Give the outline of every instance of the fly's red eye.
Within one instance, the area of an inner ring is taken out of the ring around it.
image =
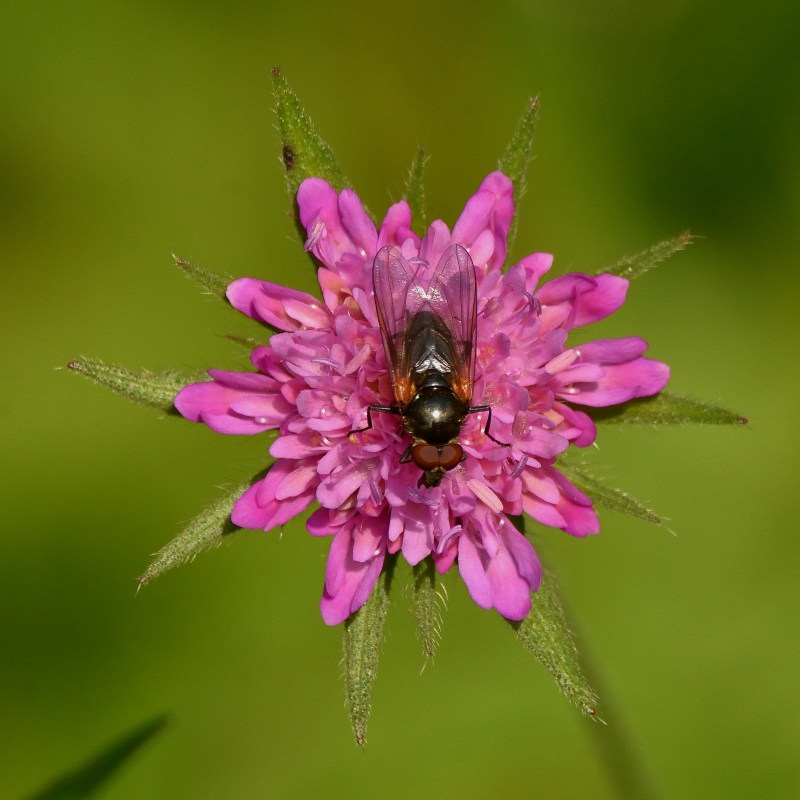
[[[461,462],[463,455],[463,450],[461,446],[457,444],[445,444],[439,451],[439,465],[446,470],[451,470]]]
[[[463,449],[459,444],[449,443],[440,447],[423,443],[417,443],[411,449],[411,459],[421,469],[426,471],[436,469],[451,470],[463,460]]]
[[[411,457],[416,466],[423,470],[430,470],[440,466],[440,458],[439,449],[433,445],[420,443],[414,445],[411,450]]]

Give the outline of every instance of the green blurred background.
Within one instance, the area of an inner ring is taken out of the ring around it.
[[[207,502],[264,465],[264,445],[257,439],[224,437],[123,401],[58,367],[85,354],[136,367],[245,367],[246,359],[222,334],[256,332],[249,322],[198,291],[172,265],[171,252],[233,276],[263,277],[310,289],[314,281],[288,218],[268,74],[279,63],[369,207],[379,212],[398,197],[416,144],[429,148],[428,210],[450,223],[504,147],[529,95],[539,95],[543,111],[515,252],[552,251],[559,271],[598,267],[690,227],[701,238],[695,247],[634,283],[629,304],[597,333],[646,336],[653,355],[673,365],[673,390],[732,407],[752,419],[747,429],[604,429],[590,459],[597,472],[667,515],[676,534],[610,513],[602,513],[603,533],[585,542],[542,530],[536,547],[558,575],[582,637],[621,713],[607,721],[629,732],[665,797],[798,797],[797,379],[800,176],[800,9],[796,1],[427,3],[213,3],[167,2],[6,3],[0,12],[2,371],[0,488],[5,516],[0,574],[0,795],[20,798],[145,718],[166,711],[171,725],[110,785],[107,798],[562,798],[614,796],[584,719],[571,709],[497,616],[474,607],[455,572],[448,577],[449,606],[440,653],[424,673],[406,597],[396,591],[365,752],[352,744],[340,682],[341,630],[325,628],[317,611],[327,545],[289,524],[282,535],[240,532],[231,543],[135,593],[135,581],[154,552]]]

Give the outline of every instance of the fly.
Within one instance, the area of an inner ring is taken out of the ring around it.
[[[367,410],[367,426],[350,433],[359,433],[372,428],[371,411],[399,414],[413,441],[400,458],[402,463],[411,461],[423,471],[419,484],[437,487],[446,473],[467,458],[458,440],[466,415],[488,411],[485,434],[496,443],[505,446],[490,434],[491,410],[489,405],[471,406],[475,374],[477,301],[475,268],[467,251],[462,245],[452,244],[443,254],[432,276],[427,280],[419,275],[426,263],[419,259],[415,270],[396,247],[386,245],[378,252],[373,263],[373,280],[376,306],[395,402],[389,406],[371,404]]]

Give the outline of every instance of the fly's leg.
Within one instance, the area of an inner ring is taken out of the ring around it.
[[[500,446],[511,446],[510,443],[503,442],[498,440],[491,434],[489,430],[492,418],[492,411],[490,406],[486,405],[474,406],[469,407],[468,412],[469,414],[487,411],[487,419],[483,431],[487,437]]]
[[[372,404],[367,407],[367,425],[360,429],[355,429],[348,432],[348,438],[352,439],[353,435],[364,432],[373,428],[373,424],[371,416],[371,412],[374,411],[385,413],[399,414],[401,413],[399,408],[392,406],[383,406]]]

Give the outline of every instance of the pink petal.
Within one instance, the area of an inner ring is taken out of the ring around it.
[[[511,524],[507,522],[502,529],[502,537],[504,543],[515,563],[519,574],[528,585],[530,591],[536,591],[540,584],[542,576],[542,568],[534,549],[529,540]]]
[[[386,522],[385,517],[367,517],[361,516],[358,524],[354,532],[354,541],[352,553],[353,559],[358,562],[363,563],[371,560],[378,555],[381,547],[381,542],[386,535]]]
[[[392,518],[402,519],[402,549],[403,555],[407,562],[413,566],[420,562],[431,553],[433,542],[433,523],[429,514],[415,509],[415,517],[408,513],[401,514],[398,509],[392,509]]]
[[[554,258],[552,254],[546,253],[533,253],[523,258],[517,263],[524,268],[527,278],[526,283],[528,292],[535,292],[539,279],[548,272],[552,265]]]
[[[308,490],[290,499],[278,500],[275,494],[282,483],[297,468],[294,462],[279,460],[273,464],[266,476],[260,481],[252,485],[235,503],[231,517],[232,522],[239,527],[256,529],[261,528],[267,531],[286,522],[293,517],[303,512],[314,499],[313,489]]]
[[[446,248],[450,245],[452,241],[449,229],[443,221],[439,220],[435,220],[429,227],[420,244],[419,253],[419,257],[424,260],[433,267],[437,265]]]
[[[279,459],[295,460],[318,454],[323,448],[326,452],[329,449],[321,445],[315,445],[309,441],[309,437],[293,434],[287,434],[279,437],[270,445],[269,452],[272,457]]]
[[[325,328],[330,326],[330,313],[320,300],[307,293],[265,281],[249,278],[243,278],[233,282],[228,286],[226,294],[232,305],[239,311],[256,320],[283,331],[293,331],[302,328]]]
[[[352,509],[346,511],[338,510],[334,511],[322,508],[317,508],[308,518],[306,524],[307,529],[310,534],[317,537],[335,535],[343,525],[351,525],[351,520],[359,513]]]
[[[268,424],[272,427],[278,427],[293,409],[280,394],[266,394],[240,393],[230,401],[230,410],[236,414],[252,418],[260,424]]]
[[[316,465],[312,462],[302,465],[298,465],[292,470],[287,473],[274,489],[274,499],[280,501],[291,500],[301,495],[305,495],[308,491],[314,488],[318,480]]]
[[[192,421],[204,423],[217,432],[225,434],[256,434],[275,427],[279,422],[268,414],[254,418],[237,414],[231,410],[231,405],[241,399],[243,394],[240,390],[231,388],[213,381],[194,384],[186,387],[179,392],[174,401],[175,408],[186,418]]]
[[[343,254],[357,251],[343,225],[340,214],[338,193],[327,182],[319,178],[308,178],[301,183],[296,196],[301,221],[309,236],[307,246],[322,263],[333,270],[338,271],[337,266]]]
[[[369,596],[381,572],[385,555],[385,548],[381,546],[377,555],[369,561],[361,562],[355,561],[352,557],[353,534],[351,528],[345,526],[335,534],[328,556],[325,585],[320,605],[322,617],[326,624],[331,625],[339,624],[360,608]]]
[[[641,357],[622,364],[613,364],[604,368],[604,375],[595,383],[575,384],[564,398],[571,402],[593,407],[602,407],[622,403],[634,398],[648,396],[658,393],[668,382],[670,375],[670,367],[661,362]]]
[[[641,355],[647,350],[648,345],[644,339],[637,337],[628,337],[628,338],[596,340],[582,344],[577,348],[583,361],[604,365],[628,362]]]
[[[552,407],[554,411],[562,416],[565,421],[558,429],[559,433],[571,440],[572,444],[578,447],[585,447],[591,445],[597,437],[597,426],[588,414],[566,405],[558,401],[554,401]],[[566,424],[569,428],[563,429]]]
[[[541,577],[541,568],[532,546],[522,534],[515,530],[505,534],[503,545],[497,555],[488,565],[488,573],[492,588],[493,605],[500,614],[508,619],[521,620],[527,616],[531,608],[530,592],[538,588]],[[513,549],[513,554],[508,548],[509,541]]]
[[[459,570],[474,601],[483,608],[493,607],[507,619],[522,620],[530,611],[530,593],[538,587],[541,577],[541,569],[532,545],[501,516],[499,522],[498,551],[491,559],[486,552],[475,544],[470,534],[465,533],[460,536],[458,556]]]
[[[492,607],[492,591],[490,582],[480,555],[477,548],[470,535],[463,534],[459,537],[458,550],[458,564],[459,572],[473,600],[481,607],[487,609]]]
[[[524,471],[524,484],[527,491],[546,503],[551,504],[555,504],[559,502],[561,495],[558,485],[548,473],[548,470],[532,468]]]
[[[355,247],[356,251],[371,259],[377,251],[377,233],[375,227],[365,210],[357,194],[350,189],[344,188],[339,196],[339,207],[342,223]]]
[[[591,499],[577,489],[566,477],[553,467],[542,467],[542,474],[551,479],[558,488],[559,498],[555,503],[544,502],[536,494],[536,486],[531,481],[531,470],[523,471],[521,476],[523,484],[523,507],[525,512],[543,524],[559,528],[572,535],[582,537],[599,532],[599,521],[592,505]]]
[[[577,327],[603,319],[621,307],[625,300],[629,282],[619,277],[607,274],[591,277],[577,273],[572,273],[554,279],[541,286],[536,293],[537,299],[545,306],[559,306],[566,305],[572,307],[569,327]]]
[[[369,468],[369,464],[358,463],[348,465],[333,473],[321,482],[317,490],[317,499],[324,508],[338,508],[343,505],[346,500],[359,489],[366,477],[366,473]]]
[[[380,230],[377,245],[377,250],[387,244],[400,248],[406,240],[411,239],[415,244],[418,251],[420,241],[418,236],[411,231],[411,211],[407,202],[403,200],[389,207]]]
[[[265,375],[252,372],[238,372],[215,369],[212,369],[207,372],[215,381],[227,387],[242,391],[267,392],[274,392],[279,388],[279,384],[273,379]]]
[[[504,262],[507,250],[507,237],[514,211],[513,185],[510,179],[501,172],[497,171],[488,175],[483,181],[477,191],[468,201],[453,229],[452,239],[463,244],[469,249],[485,231],[489,232],[494,241],[493,254],[485,266],[498,269]],[[476,261],[476,268],[484,263]]]

